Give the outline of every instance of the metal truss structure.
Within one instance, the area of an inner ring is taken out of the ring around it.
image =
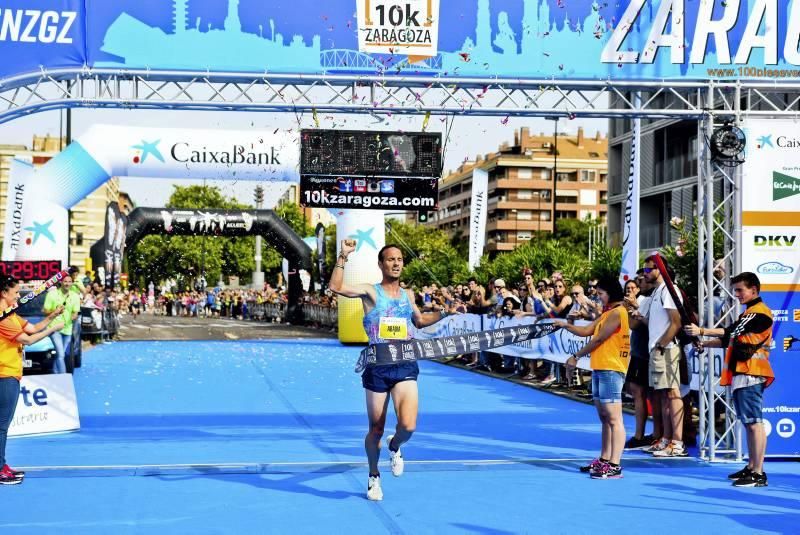
[[[698,123],[698,143],[702,144],[698,165],[698,263],[698,315],[704,325],[720,327],[734,322],[739,306],[730,289],[731,276],[742,271],[741,242],[742,202],[742,174],[740,166],[727,167],[712,161],[709,141],[714,129],[722,125],[714,116],[708,116]],[[712,462],[719,460],[743,460],[742,428],[737,421],[730,390],[719,385],[723,362],[715,359],[707,350],[700,358],[699,413],[699,444],[701,457]],[[731,119],[736,125],[749,114],[738,108]],[[723,299],[720,317],[716,317],[714,295]],[[713,93],[707,93],[707,107],[712,109],[716,107]],[[737,91],[733,100],[733,106],[742,103],[741,92]]]
[[[0,124],[35,112],[66,108],[128,108],[147,109],[294,112],[313,111],[331,113],[468,115],[480,116],[577,117],[610,118],[628,117],[700,119],[705,117],[778,116],[796,117],[800,112],[798,92],[800,84],[665,81],[659,82],[527,80],[484,78],[444,78],[424,75],[427,65],[416,66],[421,76],[345,75],[302,76],[298,75],[95,69],[46,71],[4,79],[0,85]],[[376,70],[369,58],[352,57],[352,70]],[[648,95],[639,106],[634,103],[631,95],[637,91]],[[344,61],[332,50],[334,63]],[[714,107],[708,107],[708,95],[713,95]]]
[[[324,62],[366,74],[305,76],[264,73],[237,73],[96,69],[47,71],[5,79],[0,85],[0,124],[41,111],[68,108],[100,108],[334,113],[595,118],[672,118],[698,121],[699,134],[698,197],[700,252],[698,266],[700,316],[706,325],[719,325],[732,319],[737,307],[729,290],[729,276],[741,270],[741,172],[734,168],[720,168],[712,162],[706,140],[720,120],[739,122],[749,117],[800,118],[800,82],[720,81],[604,81],[520,80],[491,78],[443,78],[424,74],[438,66],[430,64],[413,66],[420,75],[402,76],[403,64],[390,76],[369,56],[333,50]],[[713,461],[726,456],[742,457],[741,439],[730,399],[719,391],[714,362],[708,351],[701,361],[700,416],[701,456]],[[713,295],[726,296],[726,316],[714,318]],[[715,247],[721,254],[724,277],[715,279]],[[715,233],[722,238],[722,245],[715,243]]]

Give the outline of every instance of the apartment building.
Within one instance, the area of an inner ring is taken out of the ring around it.
[[[528,127],[515,132],[513,145],[503,143],[496,152],[477,157],[444,176],[439,186],[439,210],[432,215],[426,224],[446,231],[452,236],[459,235],[468,237],[473,174],[475,169],[487,170],[489,176],[486,239],[486,252],[490,254],[514,249],[518,245],[530,240],[540,232],[552,233],[559,220],[592,218],[604,222],[606,217],[608,158],[608,140],[599,133],[592,137],[586,137],[583,128],[578,129],[577,135],[532,135]]]

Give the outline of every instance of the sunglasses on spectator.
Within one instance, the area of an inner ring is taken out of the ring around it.
[[[572,292],[571,295],[574,296],[578,296],[581,294],[578,292]]]
[[[590,289],[592,289],[596,288],[596,285],[590,285],[592,284],[588,285],[589,290]]]
[[[650,268],[646,267],[644,268],[643,269],[643,273],[648,274],[652,272],[653,271],[657,270],[659,268]]]

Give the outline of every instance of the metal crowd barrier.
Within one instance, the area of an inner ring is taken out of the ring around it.
[[[331,328],[337,326],[337,309],[331,307],[316,305],[304,304],[302,308],[304,320],[306,323],[310,323],[325,327]]]
[[[303,319],[305,323],[328,328],[333,328],[337,327],[338,323],[337,309],[325,306],[306,304],[302,305]],[[262,303],[248,302],[249,313],[250,319],[261,321],[274,322],[283,322],[286,315],[286,304],[282,303]]]
[[[286,305],[282,303],[262,303],[248,302],[249,318],[257,320],[271,322],[282,322],[285,315]]]
[[[99,336],[102,341],[109,340],[118,334],[120,325],[118,312],[108,308],[102,309],[91,307],[81,307],[79,320],[81,323],[81,337],[89,338]]]

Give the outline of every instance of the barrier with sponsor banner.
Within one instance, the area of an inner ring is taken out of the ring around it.
[[[562,329],[554,333],[540,338],[535,338],[492,349],[491,352],[507,356],[529,359],[541,359],[564,363],[571,354],[577,351],[587,343],[589,339],[577,336]],[[528,325],[535,323],[534,318],[521,318],[497,317],[493,315],[462,314],[449,316],[432,326],[417,331],[417,337],[422,338],[433,338],[459,335],[509,327]],[[589,359],[580,359],[579,367],[588,370]],[[578,321],[577,325],[584,325],[589,323],[584,321]]]
[[[24,376],[20,384],[21,389],[14,417],[10,426],[9,433],[11,437],[75,431],[80,429],[79,413],[72,374],[47,375]]]
[[[491,349],[491,352],[511,357],[529,359],[546,360],[563,364],[571,354],[579,350],[589,341],[590,337],[580,337],[571,333],[564,328],[545,337],[531,339],[505,346]],[[492,315],[463,314],[450,316],[430,327],[418,331],[418,338],[435,338],[531,324],[536,321],[532,318],[511,318]],[[685,350],[691,377],[690,386],[692,390],[699,390],[699,358],[692,346],[685,346]],[[713,356],[715,377],[719,378],[724,356],[723,349],[710,350]],[[582,358],[577,366],[584,370],[590,370],[588,358]],[[591,322],[578,320],[576,325],[587,325]],[[548,324],[551,320],[540,320]],[[798,350],[800,350],[800,341],[798,341]]]

